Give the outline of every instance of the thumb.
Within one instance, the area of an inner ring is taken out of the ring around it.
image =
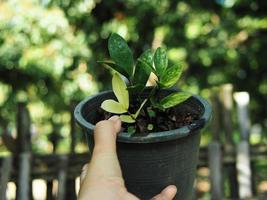
[[[91,161],[89,165],[87,176],[89,180],[97,179],[100,177],[117,177],[121,178],[122,176],[120,167],[116,151],[116,140],[117,134],[121,127],[121,122],[119,116],[114,116],[107,120],[101,121],[97,123],[95,128],[94,135],[95,144],[92,155]]]
[[[118,116],[114,116],[108,120],[101,121],[97,123],[95,129],[94,133],[95,147],[94,147],[91,160],[89,164],[85,169],[82,175],[81,180],[81,189],[79,194],[87,194],[86,190],[89,188],[92,183],[96,183],[100,178],[105,179],[114,178],[112,177],[118,178],[122,181],[122,176],[120,167],[116,152],[116,137],[121,127],[121,122]]]
[[[97,123],[95,128],[94,135],[94,141],[95,143],[94,152],[110,152],[114,153],[116,150],[116,141],[117,133],[120,131],[121,127],[121,121],[119,117],[117,116],[113,116],[108,120],[104,120]]]

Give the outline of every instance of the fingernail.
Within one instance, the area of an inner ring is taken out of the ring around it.
[[[115,115],[113,116],[108,120],[111,120],[114,124],[114,126],[116,130],[116,134],[120,132],[121,126],[121,120],[119,116]]]
[[[118,117],[120,116],[115,115],[111,117],[110,116],[109,120],[116,122],[121,119]]]

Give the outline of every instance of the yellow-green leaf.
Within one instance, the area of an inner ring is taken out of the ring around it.
[[[121,122],[122,121],[128,123],[134,123],[135,121],[135,119],[132,119],[134,118],[129,115],[120,115]]]
[[[107,100],[106,100],[101,104],[101,108],[108,112],[117,114],[121,114],[127,112],[127,111],[122,104],[111,99]]]
[[[123,80],[121,76],[117,73],[116,72],[113,76],[112,81],[112,87],[116,97],[117,97],[118,101],[123,107],[126,110],[128,110],[129,106],[129,95],[126,84]]]

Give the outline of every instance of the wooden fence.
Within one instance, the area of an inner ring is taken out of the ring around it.
[[[267,146],[263,144],[253,145],[249,145],[250,125],[248,109],[249,97],[247,92],[237,92],[233,94],[233,87],[228,84],[213,90],[211,99],[213,110],[213,119],[209,127],[212,134],[212,138],[208,146],[200,148],[198,168],[208,168],[209,172],[210,194],[208,198],[213,200],[228,199],[267,199],[267,195],[261,194],[259,195],[256,189],[257,182],[256,180],[257,172],[254,168],[254,163],[258,161],[267,161]],[[13,155],[0,158],[0,200],[6,199],[7,184],[11,181],[16,183],[16,199],[27,200],[32,198],[32,181],[35,179],[43,179],[46,183],[47,187],[46,194],[46,199],[50,200],[55,199],[61,200],[76,199],[75,184],[75,180],[80,174],[82,166],[88,161],[88,153],[75,154],[76,138],[77,132],[75,122],[72,115],[70,127],[71,127],[71,146],[69,154],[59,154],[39,155],[32,152],[31,147],[31,133],[30,129],[31,123],[29,113],[24,103],[19,103],[17,117],[17,136],[16,141],[6,133],[7,129],[3,126],[2,140]],[[234,142],[233,138],[234,126],[234,121],[237,121],[239,126],[240,139],[238,143]],[[58,180],[56,196],[52,190],[54,184],[53,180]],[[55,149],[58,138],[51,139]],[[229,189],[228,194],[226,194],[225,185],[226,181]],[[74,104],[73,104],[70,109],[73,114]],[[238,117],[233,120],[233,114]]]

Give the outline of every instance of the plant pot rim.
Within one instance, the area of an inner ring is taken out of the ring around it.
[[[145,135],[140,135],[136,134],[132,136],[125,132],[121,132],[118,134],[117,141],[125,143],[151,143],[162,142],[176,139],[185,137],[204,127],[207,123],[210,120],[212,111],[211,108],[210,104],[203,98],[197,95],[191,95],[193,96],[189,98],[193,98],[198,101],[200,106],[202,106],[204,111],[199,120],[195,121],[192,123],[188,125],[175,129],[166,131],[156,132],[152,132],[144,136]],[[88,101],[92,100],[98,96],[105,95],[109,93],[110,93],[114,92],[110,90],[106,91],[104,91],[88,97],[83,100],[75,107],[74,114],[76,121],[82,128],[85,128],[90,130],[94,130],[95,126],[95,125],[89,122],[84,118],[82,114],[82,110],[84,106]],[[170,90],[176,91],[178,90],[171,89],[167,89]],[[91,131],[91,134],[93,134],[93,131]]]

